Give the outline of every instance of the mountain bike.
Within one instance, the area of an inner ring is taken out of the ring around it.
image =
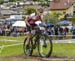
[[[25,38],[23,46],[24,48],[24,54],[30,56],[32,55],[34,49],[37,47],[39,55],[42,57],[49,57],[51,55],[53,46],[52,43],[52,39],[51,41],[50,37],[47,32],[47,28],[43,26],[42,29],[42,30],[39,28],[35,29],[35,32],[31,33],[32,35],[30,40],[29,49],[27,52],[26,45],[27,38]],[[34,33],[34,34],[33,35],[33,33]]]

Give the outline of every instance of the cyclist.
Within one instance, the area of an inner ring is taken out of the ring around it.
[[[31,35],[31,31],[35,28],[33,27],[38,27],[35,23],[36,21],[40,21],[44,24],[42,25],[45,25],[45,21],[43,19],[43,9],[41,9],[40,8],[39,13],[36,14],[34,13],[28,16],[25,20],[26,25],[27,29],[27,39],[26,48],[29,48],[30,41]]]

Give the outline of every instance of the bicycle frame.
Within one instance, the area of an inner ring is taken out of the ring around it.
[[[35,35],[34,46],[36,46],[36,45],[39,41],[40,35],[42,34],[43,35],[47,35],[47,29],[41,30],[38,28],[34,30],[36,31],[32,33],[32,37],[34,37]],[[33,34],[34,33],[36,34]],[[45,41],[44,42],[45,44]]]
[[[52,52],[52,42],[48,36],[47,29],[44,29],[44,30],[40,30],[40,28],[34,29],[35,31],[32,30],[33,32],[31,32],[31,42],[30,42],[31,43],[29,48],[29,53],[27,52],[28,49],[26,49],[26,40],[27,40],[27,38],[24,40],[24,52],[25,52],[25,54],[28,54],[29,56],[31,56],[33,52],[33,49],[35,49],[37,46],[39,54],[41,57],[49,57],[51,55]],[[47,46],[48,45],[47,42],[49,43],[49,46],[50,48],[48,49],[49,51],[46,54],[45,56],[41,51],[43,50],[41,49],[42,46],[44,49],[46,49],[46,47],[49,47]],[[46,40],[48,40],[46,41]],[[25,50],[26,49],[26,50]]]

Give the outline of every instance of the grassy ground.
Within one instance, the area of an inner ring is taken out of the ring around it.
[[[53,56],[64,57],[75,57],[75,44],[53,44],[53,55],[52,53]]]
[[[20,41],[24,41],[25,37],[25,36],[18,37],[6,36],[0,36],[0,40],[15,40]]]
[[[57,57],[75,57],[75,44],[53,44],[53,51],[52,56]],[[1,52],[1,48],[0,47],[1,54],[0,52],[0,57],[14,56],[15,56],[19,55],[24,54],[23,49],[23,45],[22,44],[20,45],[14,46],[4,47]],[[0,46],[4,45],[4,46],[8,45],[15,44],[23,43],[25,36],[19,37],[6,37],[2,36],[4,37],[0,36]],[[5,40],[3,39],[10,40],[14,40],[19,41],[15,43],[16,42],[10,42],[6,41],[6,42],[1,41],[2,39]],[[35,52],[34,50],[34,55],[38,55],[37,49]],[[19,42],[20,40],[22,42]]]
[[[3,48],[1,54],[0,52],[0,57],[10,56],[14,56],[18,55],[23,54],[23,45],[21,44],[22,45],[13,46],[5,47]],[[25,36],[19,37],[10,37],[4,36],[0,36],[0,46],[4,46],[3,45],[5,46],[10,45],[23,43],[23,42],[25,38]],[[5,42],[5,40],[6,40],[6,41]],[[11,40],[13,41],[10,41]],[[0,48],[0,50],[1,50],[1,49]]]

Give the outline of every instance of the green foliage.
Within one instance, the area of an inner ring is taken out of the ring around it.
[[[73,23],[75,26],[75,18],[74,17],[70,19],[72,21],[72,25]]]
[[[42,6],[48,6],[49,8],[50,2],[47,0],[38,0],[42,3],[39,4]]]
[[[31,0],[34,1],[39,1],[37,0]]]
[[[0,0],[0,4],[3,4],[4,1],[2,0]]]
[[[47,22],[52,22],[49,20],[51,20],[50,16],[52,15],[50,13],[46,13],[48,14],[44,15],[44,20]]]
[[[17,0],[9,0],[9,2],[15,2]]]
[[[74,26],[75,24],[75,14],[72,16],[73,17],[68,19],[73,22],[72,23]]]
[[[48,22],[52,23],[56,25],[59,19],[58,19],[61,14],[60,13],[56,13],[56,12],[52,14],[48,13],[45,15],[44,16],[44,20],[45,18],[46,22]]]
[[[23,0],[9,0],[9,2],[13,2],[20,1],[25,1]]]
[[[37,10],[34,8],[28,8],[27,7],[25,15],[26,14],[28,15],[32,13],[37,13]]]

